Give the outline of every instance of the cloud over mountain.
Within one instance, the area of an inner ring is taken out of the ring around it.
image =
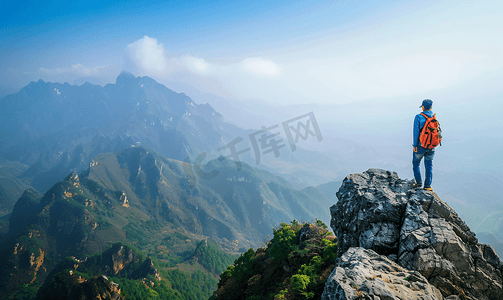
[[[158,72],[166,72],[168,67],[168,60],[166,57],[166,51],[164,48],[163,44],[159,43],[155,38],[144,36],[144,37],[132,43],[127,46],[127,51],[129,55],[131,60],[136,64],[136,66],[145,71],[157,73]]]
[[[281,67],[273,61],[259,57],[254,57],[246,58],[239,62],[231,64],[210,63],[206,59],[188,54],[178,57],[169,57],[169,53],[165,48],[163,44],[158,42],[157,39],[145,36],[144,37],[128,45],[126,49],[128,57],[135,65],[141,71],[167,75],[175,70],[179,70],[188,71],[203,76],[227,77],[236,76],[274,76],[280,74]]]
[[[194,77],[199,80],[217,82],[226,90],[230,93],[238,96],[251,93],[252,97],[262,97],[266,95],[253,95],[253,89],[250,89],[250,83],[259,81],[263,83],[273,78],[278,78],[281,74],[282,67],[274,61],[263,57],[249,57],[234,63],[226,64],[208,61],[206,58],[196,56],[191,54],[187,54],[180,56],[171,56],[169,50],[155,38],[144,36],[144,37],[130,44],[126,48],[126,54],[124,59],[127,67],[134,71],[150,76],[157,76],[165,80],[176,81],[180,80],[180,74],[185,74],[182,76],[191,78],[189,83],[194,84]]]

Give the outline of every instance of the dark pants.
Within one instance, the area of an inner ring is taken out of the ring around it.
[[[431,187],[432,177],[432,161],[434,157],[435,151],[434,149],[428,149],[418,146],[417,148],[417,152],[413,152],[413,160],[412,160],[414,176],[417,183],[422,183],[420,168],[420,162],[424,156],[424,164],[426,173],[425,178],[424,187]]]

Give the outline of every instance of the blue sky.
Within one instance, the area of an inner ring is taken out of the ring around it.
[[[458,91],[478,81],[476,95],[503,93],[498,83],[503,71],[502,44],[503,38],[502,3],[497,1],[142,1],[0,1],[0,86],[21,87],[33,80],[57,81],[81,84],[86,81],[97,84],[113,83],[121,70],[127,70],[138,76],[148,75],[167,85],[174,82],[192,86],[202,91],[242,100],[259,99],[281,103],[344,103],[364,100],[403,97],[425,98],[441,94],[443,90]],[[459,92],[453,98],[462,99],[467,92]]]

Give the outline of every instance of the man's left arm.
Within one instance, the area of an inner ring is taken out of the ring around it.
[[[413,148],[414,152],[417,152],[418,140],[419,140],[420,128],[420,116],[418,115],[417,114],[414,120],[413,131]]]

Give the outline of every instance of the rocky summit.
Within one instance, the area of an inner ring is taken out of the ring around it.
[[[331,226],[338,239],[339,257],[336,262],[336,267],[328,279],[322,299],[455,299],[488,300],[503,299],[503,264],[491,246],[479,243],[475,235],[461,218],[433,192],[411,188],[412,181],[400,179],[395,172],[376,169],[370,169],[362,174],[352,174],[346,177],[336,195],[339,201],[331,207]]]

